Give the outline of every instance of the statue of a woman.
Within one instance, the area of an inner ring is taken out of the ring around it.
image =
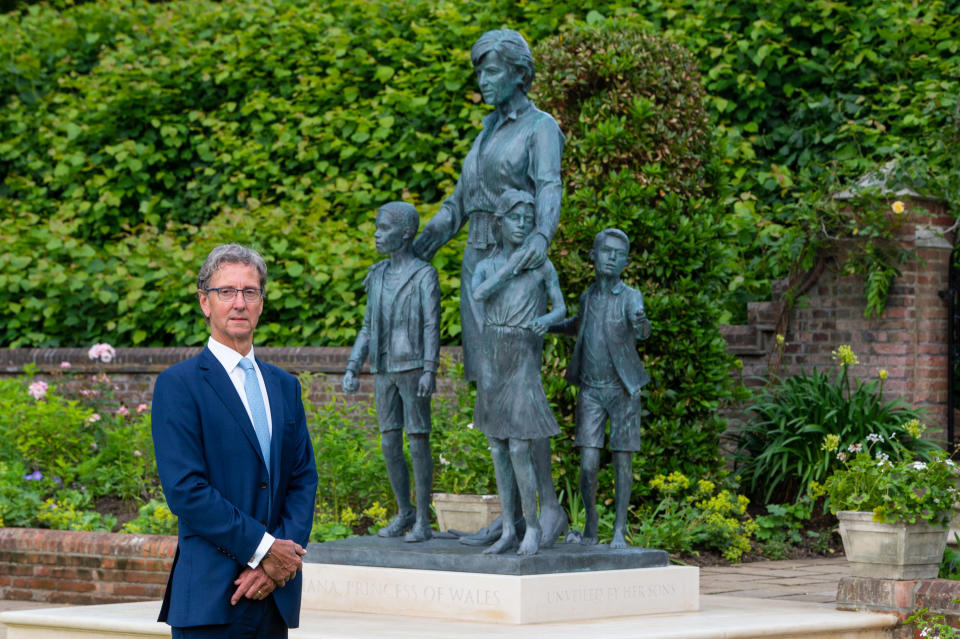
[[[462,262],[460,302],[464,365],[466,380],[477,381],[484,355],[481,337],[483,322],[482,304],[473,297],[473,283],[476,266],[495,252],[498,240],[494,235],[494,212],[499,196],[511,189],[527,192],[534,200],[534,229],[511,258],[516,272],[539,268],[546,260],[547,250],[559,223],[562,191],[561,166],[564,136],[553,117],[537,109],[526,95],[534,78],[535,68],[531,50],[522,36],[515,30],[495,30],[484,33],[471,49],[471,58],[484,101],[496,108],[483,122],[483,128],[464,161],[456,188],[414,242],[414,250],[422,259],[431,260],[439,248],[453,237],[469,222],[468,238]],[[550,443],[547,437],[533,441],[533,455],[536,465],[542,532],[541,547],[550,547],[567,528],[567,518],[557,500],[550,471]],[[500,537],[498,522],[473,539],[474,543],[490,543]]]
[[[465,374],[469,381],[477,381],[482,317],[472,295],[472,280],[476,265],[495,251],[496,239],[493,235],[493,214],[498,197],[509,188],[528,192],[535,200],[535,228],[517,255],[517,270],[536,268],[543,263],[559,222],[562,190],[561,165],[564,138],[554,118],[536,108],[526,96],[534,77],[534,61],[529,47],[518,31],[496,30],[485,33],[472,47],[471,57],[484,101],[496,108],[483,122],[483,129],[466,157],[454,192],[414,241],[414,251],[429,262],[441,246],[457,234],[469,220],[468,239],[462,262],[460,298]]]

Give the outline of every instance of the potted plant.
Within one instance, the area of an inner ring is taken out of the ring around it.
[[[436,437],[434,447],[436,456],[433,501],[439,529],[443,531],[450,530],[472,533],[480,530],[490,524],[500,513],[500,506],[486,437],[471,425],[450,425],[435,428]]]
[[[828,476],[823,485],[811,484],[811,494],[816,497],[826,494],[829,508],[838,518],[845,553],[855,576],[901,579],[936,578],[947,540],[948,526],[958,499],[957,482],[958,466],[940,450],[932,452],[925,462],[907,451],[898,459],[891,459],[889,454],[882,452],[873,453],[872,449],[885,441],[881,435],[870,434],[865,442],[852,444],[836,455],[844,464]],[[839,447],[838,438],[827,436],[823,448],[831,453]],[[905,428],[912,434],[922,431],[922,425],[910,423]]]

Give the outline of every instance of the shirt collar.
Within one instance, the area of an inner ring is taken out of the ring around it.
[[[254,352],[253,346],[251,346],[250,352],[245,356],[240,355],[237,351],[232,348],[217,341],[211,336],[208,341],[207,346],[211,352],[229,374],[239,363],[241,359],[248,359],[255,363]]]
[[[625,290],[626,286],[622,280],[618,280],[608,291],[602,288],[598,280],[595,285],[595,290],[599,293],[609,293],[613,295],[619,295]]]

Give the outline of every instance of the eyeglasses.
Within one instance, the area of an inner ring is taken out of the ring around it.
[[[227,302],[231,302],[235,299],[238,292],[241,292],[244,300],[249,303],[254,303],[260,300],[263,294],[263,289],[253,288],[238,289],[231,287],[221,287],[219,288],[207,288],[202,290],[209,295],[211,291],[216,292],[220,301]]]

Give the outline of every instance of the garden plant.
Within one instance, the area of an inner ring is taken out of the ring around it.
[[[850,379],[849,367],[859,361],[849,345],[841,345],[834,352],[837,370],[832,380],[827,373],[818,370],[782,378],[774,378],[759,390],[749,406],[752,415],[735,434],[736,451],[736,470],[751,493],[759,496],[766,502],[777,501],[792,502],[804,494],[811,481],[822,482],[840,461],[822,447],[825,436],[845,445],[865,441],[870,434],[882,438],[889,453],[899,458],[909,451],[915,451],[924,460],[939,446],[922,436],[918,426],[904,431],[907,424],[919,424],[924,414],[901,399],[883,399],[883,384],[888,373],[881,369],[877,378],[869,381]]]

